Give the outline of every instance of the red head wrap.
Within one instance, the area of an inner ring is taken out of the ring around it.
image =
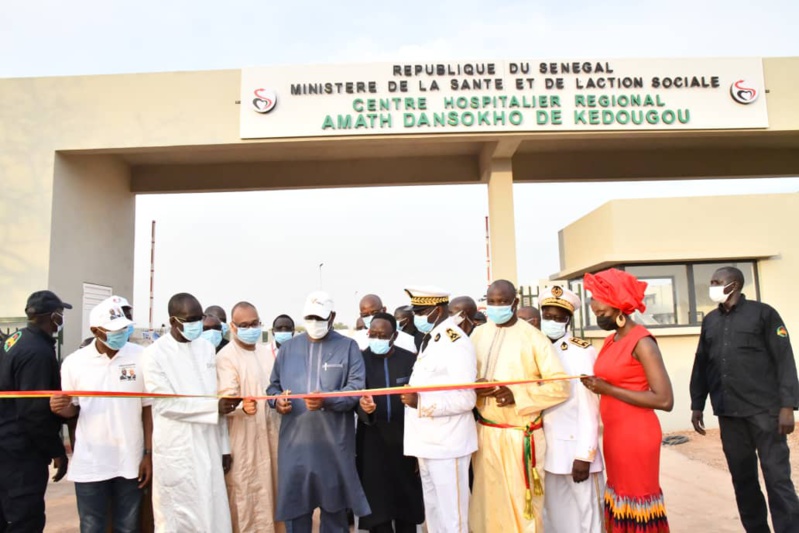
[[[630,315],[636,310],[644,312],[646,308],[644,301],[645,290],[648,284],[640,281],[634,276],[626,272],[614,268],[602,271],[594,275],[589,273],[584,275],[584,288],[592,293],[592,298],[620,310],[626,315]]]

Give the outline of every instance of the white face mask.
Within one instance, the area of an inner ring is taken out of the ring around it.
[[[460,312],[450,317],[454,322],[456,325],[460,326],[464,319],[462,312]]]
[[[304,324],[307,333],[309,337],[315,340],[319,340],[326,336],[329,330],[329,326],[328,321],[306,320],[305,319]]]
[[[542,319],[540,329],[546,336],[552,340],[557,340],[565,336],[568,323],[560,323],[553,320],[548,320]]]
[[[709,298],[714,302],[720,304],[724,303],[728,300],[732,293],[725,294],[725,290],[735,282],[731,282],[725,286],[709,286]]]

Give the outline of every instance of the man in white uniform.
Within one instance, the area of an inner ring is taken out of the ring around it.
[[[357,342],[360,350],[363,351],[369,347],[369,342],[368,331],[370,327],[372,319],[375,314],[386,312],[386,307],[384,306],[380,297],[374,294],[370,294],[363,297],[359,304],[359,317],[363,322],[365,328],[356,331],[352,338]],[[397,338],[394,345],[415,354],[418,352],[414,341],[414,337],[398,329],[397,334]]]
[[[228,415],[232,462],[231,468],[226,478],[234,533],[273,533],[277,530],[283,531],[283,524],[276,525],[274,518],[277,488],[277,458],[280,415],[268,406],[265,400],[245,400],[241,408]],[[262,342],[262,325],[257,309],[249,302],[239,302],[231,310],[231,341],[217,355],[217,370],[219,394],[223,396],[244,397],[263,396],[268,386],[275,359],[268,344]]]
[[[81,529],[83,533],[104,533],[110,516],[116,533],[134,533],[139,531],[139,515],[143,488],[149,483],[152,471],[150,452],[152,431],[151,400],[136,398],[81,398],[55,394],[50,401],[51,411],[67,419],[78,417],[73,459],[69,464],[68,479],[74,482]],[[122,305],[128,301],[113,295],[96,306],[90,311],[90,324],[95,340],[87,346],[68,356],[61,366],[62,389],[69,391],[87,391],[145,393],[141,359],[143,348],[129,342],[131,321],[125,315]]]
[[[405,407],[404,452],[406,456],[417,457],[422,484],[427,528],[429,533],[467,533],[469,512],[469,468],[471,455],[477,448],[476,426],[472,412],[476,402],[476,392],[472,389],[402,394],[401,399]],[[449,294],[437,288],[408,288],[417,329],[425,334],[409,383],[410,387],[472,383],[476,380],[477,367],[475,350],[468,337],[458,325],[462,317],[450,317],[448,311]]]
[[[160,533],[229,533],[232,529],[223,471],[223,455],[230,456],[225,415],[234,411],[240,400],[217,399],[216,351],[210,342],[200,338],[203,328],[203,311],[197,299],[188,293],[178,293],[168,303],[170,330],[144,351],[145,381],[148,392],[159,394],[207,395],[211,398],[154,398],[153,403],[153,502],[156,531]]]
[[[603,529],[603,463],[598,444],[599,418],[599,397],[576,381],[571,381],[569,400],[544,411],[544,429],[547,445],[545,461],[546,481],[544,522],[546,531],[556,533],[600,533]],[[565,288],[554,286],[541,295],[541,331],[551,339],[567,375],[593,375],[593,366],[597,356],[596,350],[587,341],[569,336],[569,328],[575,309],[580,309],[581,303],[577,295]]]

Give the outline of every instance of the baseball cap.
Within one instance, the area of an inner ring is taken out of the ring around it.
[[[125,317],[124,313],[120,304],[121,297],[112,296],[101,302],[91,310],[89,318],[91,327],[95,327],[102,328],[108,331],[118,331],[125,328],[133,322]]]
[[[32,293],[27,300],[25,311],[28,316],[49,313],[62,309],[72,309],[72,305],[64,302],[54,293],[48,290],[43,290]]]
[[[334,302],[328,293],[321,291],[316,291],[309,294],[306,300],[303,313],[303,317],[312,316],[316,316],[325,319],[329,318],[330,314],[334,309]]]

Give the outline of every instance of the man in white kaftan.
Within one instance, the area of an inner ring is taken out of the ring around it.
[[[178,293],[169,301],[170,331],[144,350],[144,376],[147,392],[158,394],[204,395],[208,398],[154,398],[153,403],[153,505],[156,533],[231,533],[231,523],[223,472],[223,455],[230,455],[225,416],[236,408],[237,401],[216,399],[217,388],[215,350],[212,344],[201,338],[203,311],[197,299],[187,293]]]

